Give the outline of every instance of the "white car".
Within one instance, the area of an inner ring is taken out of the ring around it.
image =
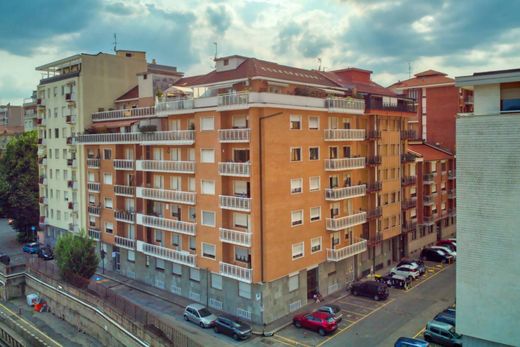
[[[409,264],[405,265],[402,265],[398,267],[396,267],[391,270],[391,274],[402,276],[405,278],[417,279],[420,275],[418,267],[416,264]]]
[[[437,249],[441,250],[445,253],[454,257],[455,259],[456,257],[456,251],[451,250],[449,247],[443,246],[434,246],[430,247],[433,249]]]

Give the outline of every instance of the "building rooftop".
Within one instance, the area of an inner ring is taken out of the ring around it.
[[[397,82],[389,86],[388,88],[398,90],[402,90],[420,87],[433,87],[441,85],[451,85],[455,83],[455,80],[449,77],[445,73],[434,70],[428,70],[415,74],[414,77],[406,80]]]
[[[453,159],[454,155],[447,151],[427,143],[420,144],[409,144],[408,149],[411,153],[417,156],[422,157],[426,161],[442,160]]]
[[[460,87],[465,87],[471,90],[474,85],[481,85],[503,83],[516,82],[520,81],[520,68],[514,68],[516,69],[499,70],[491,71],[477,72],[472,75],[456,77],[456,85]]]
[[[115,102],[119,102],[129,100],[135,100],[139,98],[139,87],[137,84],[136,86],[132,88],[122,95],[115,100]]]

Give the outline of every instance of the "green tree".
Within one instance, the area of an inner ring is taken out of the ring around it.
[[[90,239],[83,229],[79,234],[67,233],[62,234],[57,241],[54,250],[56,262],[59,269],[64,280],[74,284],[79,284],[77,279],[88,279],[93,276],[99,263],[98,255],[96,254],[94,241]]]
[[[4,156],[0,160],[0,208],[3,214],[14,219],[14,227],[20,232],[19,236],[19,240],[24,241],[32,237],[31,227],[38,225],[39,212],[38,197],[39,190],[38,185],[37,140],[37,135],[36,131],[21,134],[11,139],[7,145]]]

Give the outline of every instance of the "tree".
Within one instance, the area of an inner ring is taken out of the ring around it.
[[[57,241],[54,250],[56,262],[61,274],[62,278],[67,281],[76,285],[87,282],[86,280],[94,275],[99,263],[98,255],[96,254],[94,241],[90,239],[83,229],[79,234],[67,233],[62,234]]]
[[[37,142],[37,132],[31,131],[12,138],[7,145],[4,156],[0,160],[0,208],[3,213],[14,220],[14,226],[19,233],[19,240],[24,241],[32,237],[31,227],[38,225],[39,212],[38,197],[39,190],[38,185]]]

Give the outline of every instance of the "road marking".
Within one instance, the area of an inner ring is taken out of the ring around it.
[[[341,301],[339,302],[346,305],[350,305],[362,308],[368,310],[370,310],[374,307],[370,308],[362,305],[352,303],[350,302],[345,301]],[[380,305],[379,305],[374,308],[380,307]]]
[[[427,279],[419,283],[418,283],[414,286],[407,290],[404,291],[408,292],[411,291],[419,286],[424,283],[428,281],[434,277],[441,273],[447,269],[447,267],[445,267],[443,268],[434,274],[432,275]]]
[[[318,344],[316,347],[320,347],[321,346],[330,340],[338,336],[342,333],[371,315],[388,305],[394,301],[396,299],[392,299],[380,306],[365,316],[355,322],[342,330],[340,330],[340,332],[329,337],[325,340]]]
[[[278,342],[292,347],[295,346],[294,343],[289,343],[284,341],[276,335],[274,335],[270,337],[272,338]]]
[[[425,331],[425,327],[424,327],[413,337],[416,338],[420,335]]]
[[[300,342],[284,336],[278,335],[272,335],[277,337],[286,341],[296,346],[298,346],[311,347],[311,346]]]

